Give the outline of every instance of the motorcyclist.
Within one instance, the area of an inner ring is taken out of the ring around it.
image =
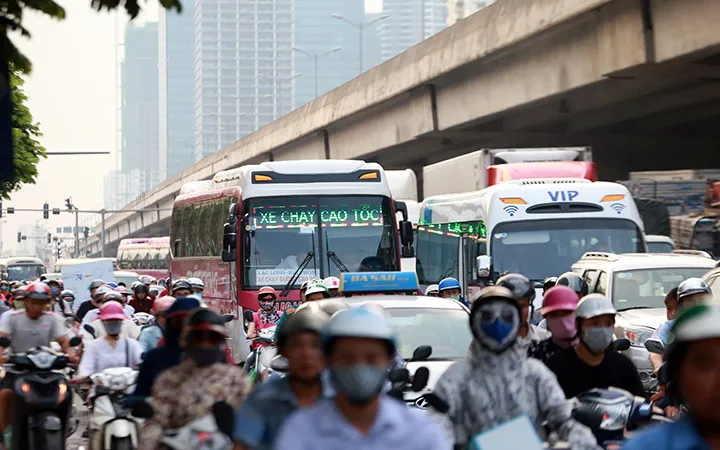
[[[622,449],[635,450],[661,450],[716,449],[720,438],[720,409],[718,409],[720,378],[720,306],[701,304],[684,309],[672,326],[667,354],[668,375],[674,380],[673,385],[674,394],[682,398],[688,409],[689,413],[676,422],[655,426],[639,434],[624,445]]]
[[[457,279],[452,277],[448,277],[441,280],[438,286],[439,296],[446,298],[451,298],[467,306],[468,304],[462,295],[462,289],[460,284]]]
[[[180,336],[185,318],[196,308],[200,307],[200,302],[194,297],[183,297],[176,300],[164,313],[166,324],[163,335],[164,344],[155,348],[144,354],[143,361],[140,367],[135,391],[132,395],[136,398],[144,398],[150,395],[153,383],[160,373],[171,367],[180,364],[182,357],[182,350],[180,346]]]
[[[236,408],[243,402],[250,389],[250,382],[240,368],[227,365],[224,361],[224,352],[223,348],[226,344],[226,332],[224,318],[211,308],[198,308],[189,315],[183,330],[183,341],[186,357],[179,365],[169,368],[159,376],[152,386],[152,392],[154,415],[144,423],[140,436],[138,450],[155,450],[162,439],[163,430],[179,428],[197,419],[210,413],[214,404],[221,401],[228,403],[231,407]]]
[[[453,434],[456,446],[466,446],[477,434],[495,427],[524,414],[529,417],[539,434],[544,435],[542,424],[546,422],[550,429],[558,433],[560,439],[567,441],[572,449],[597,449],[597,442],[591,431],[571,418],[570,410],[562,390],[552,372],[538,360],[526,356],[527,348],[518,341],[521,318],[521,314],[516,297],[506,287],[492,286],[484,289],[472,305],[469,323],[474,338],[468,356],[448,368],[437,382],[434,392],[444,406],[438,417]]]
[[[179,279],[174,281],[172,285],[171,291],[171,295],[177,298],[186,297],[192,296],[192,288],[190,284],[187,280],[183,279]]]
[[[166,319],[163,313],[170,308],[176,299],[170,296],[165,296],[157,299],[153,305],[153,313],[155,317],[155,323],[142,327],[138,339],[143,347],[143,351],[147,352],[157,347],[158,343],[163,336],[163,330],[166,325]]]
[[[278,325],[281,315],[277,310],[276,305],[277,294],[275,289],[269,286],[265,286],[260,289],[258,293],[258,300],[259,308],[257,312],[253,313],[253,320],[248,326],[247,339],[256,339],[260,330]],[[246,373],[250,372],[255,362],[257,355],[257,349],[266,344],[263,344],[257,341],[251,341],[251,351],[243,367]]]
[[[318,279],[313,279],[302,284],[300,290],[300,296],[301,300],[299,304],[303,304],[309,301],[321,299],[325,298],[329,298],[329,293],[324,285],[322,280]],[[277,323],[278,330],[290,314],[293,314],[297,308],[296,306],[288,306],[283,312]],[[312,292],[308,292],[311,290],[312,288]]]
[[[528,355],[545,363],[553,356],[561,350],[569,347],[577,342],[577,333],[575,317],[575,312],[579,300],[577,294],[569,287],[560,285],[552,287],[544,294],[541,312],[547,323],[551,336],[542,341],[536,341],[531,343],[528,349]]]
[[[192,277],[187,280],[191,287],[192,293],[200,300],[202,300],[204,288],[204,284],[202,280],[196,277]]]
[[[543,283],[543,297],[547,291],[551,288],[556,286],[558,278],[559,277],[546,277]]]
[[[129,320],[132,316],[132,310],[127,305],[123,305],[125,298],[119,293],[108,288],[104,289],[100,289],[96,291],[96,300],[97,308],[90,310],[83,319],[81,326],[82,327],[87,324],[91,324],[99,317],[101,305],[108,301],[115,301],[119,303],[123,306],[123,312]]]
[[[327,289],[331,297],[336,298],[341,296],[339,291],[340,285],[340,281],[338,277],[331,276],[324,279],[323,282],[324,285]]]
[[[534,284],[526,277],[520,274],[510,273],[499,277],[495,284],[507,288],[516,296],[521,316],[521,320],[518,335],[520,341],[524,344],[529,347],[532,342],[540,342],[550,337],[547,331],[536,326],[530,322],[534,311],[533,302],[535,298],[535,291]]]
[[[98,317],[100,308],[89,312],[84,319],[86,319],[80,329],[80,334],[86,342],[91,340],[90,335],[85,328],[85,325],[91,325],[94,329],[94,338],[99,339],[107,335],[106,328],[100,325]],[[140,329],[131,318],[129,314],[128,305],[123,305],[124,318],[122,322],[120,337],[138,340]],[[107,301],[114,301],[122,304],[123,296],[114,291],[111,291],[104,294],[102,298],[97,302],[100,307]]]
[[[424,295],[430,297],[440,297],[439,289],[439,285],[437,284],[432,284],[428,286],[427,287],[424,294]]]
[[[133,290],[133,295],[128,304],[133,307],[135,312],[152,313],[153,302],[155,301],[155,296],[149,292],[148,286],[140,282]]]
[[[92,281],[88,287],[90,294],[90,300],[85,299],[75,303],[73,305],[75,309],[76,315],[81,322],[85,315],[88,311],[97,307],[92,301],[95,297],[96,290],[106,285],[105,281],[98,279]]]
[[[77,363],[78,359],[70,345],[64,330],[54,314],[46,311],[51,295],[50,288],[42,282],[33,282],[25,288],[25,309],[13,311],[0,326],[0,336],[11,340],[11,353],[21,353],[37,346],[50,346],[50,342],[57,341],[72,363]],[[0,384],[0,426],[3,432],[8,432],[8,426],[11,422],[13,395],[15,376],[7,371]],[[0,352],[0,363],[4,363],[6,359],[4,352]]]
[[[235,434],[236,450],[251,448],[257,450],[268,450],[272,448],[281,426],[294,411],[311,405],[321,398],[330,398],[333,394],[333,390],[322,373],[324,365],[320,336],[322,329],[332,314],[347,307],[342,301],[330,300],[323,302],[314,302],[300,308],[277,331],[279,354],[286,358],[288,365],[288,375],[281,378],[277,377],[255,388],[235,415]]]
[[[388,449],[438,450],[451,449],[451,444],[444,436],[441,428],[426,415],[421,415],[409,410],[404,403],[381,393],[396,346],[394,330],[385,318],[369,308],[362,306],[339,311],[335,313],[324,328],[322,343],[336,395],[332,398],[319,400],[311,407],[297,411],[284,422],[274,445],[279,449],[342,448],[383,450]]]
[[[66,289],[61,292],[59,299],[63,301],[69,307],[71,312],[72,312],[72,307],[74,303],[75,299],[75,295],[73,291],[71,290]]]
[[[73,314],[72,310],[70,307],[61,296],[62,290],[60,284],[57,280],[49,280],[45,282],[50,288],[51,292],[50,311],[59,314],[62,318],[69,316]]]
[[[566,286],[574,290],[580,299],[589,294],[589,287],[586,281],[579,275],[573,272],[566,272],[556,279],[555,285]],[[538,325],[541,329],[547,329],[547,322],[544,318]]]
[[[0,280],[0,301],[6,302],[9,299],[7,298],[10,294],[10,285],[8,281],[6,280]]]
[[[3,312],[0,316],[0,325],[2,325],[10,314],[14,313],[16,311],[25,309],[25,301],[26,297],[25,290],[25,286],[21,286],[14,289],[13,294],[13,300],[11,304],[9,309]]]
[[[555,374],[568,399],[595,388],[617,387],[638,396],[644,396],[645,392],[636,368],[630,359],[616,351],[607,351],[613,340],[616,310],[608,299],[600,294],[589,294],[579,301],[575,314],[579,341],[575,346],[561,350],[548,361],[547,365]]]
[[[677,296],[677,308],[679,312],[685,308],[693,306],[697,304],[708,303],[712,300],[712,291],[705,281],[699,278],[688,278],[681,283],[678,287]],[[674,320],[669,320],[660,327],[657,336],[663,344],[667,346],[669,332],[674,323]]]

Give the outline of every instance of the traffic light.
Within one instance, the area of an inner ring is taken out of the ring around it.
[[[57,259],[61,259],[62,257],[62,250],[59,246],[57,249]]]
[[[89,227],[85,226],[83,231],[84,233],[84,237],[87,239],[89,237],[89,233],[90,231]]]
[[[15,210],[15,208],[13,207],[8,207],[7,209],[7,213],[10,214],[14,214]]]
[[[19,244],[22,240],[22,234],[23,233],[19,232],[17,234],[17,241]]]
[[[3,213],[2,206],[2,202],[0,202],[0,218],[1,218]]]
[[[44,203],[43,208],[43,218],[45,219],[49,219],[49,205],[48,203]]]
[[[65,198],[65,205],[68,211],[72,211],[73,210],[73,206],[71,200],[71,198],[67,198],[66,200]]]
[[[49,245],[52,241],[52,238],[51,233],[48,233],[47,236],[47,242]]]

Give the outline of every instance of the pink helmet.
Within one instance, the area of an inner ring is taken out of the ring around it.
[[[577,293],[572,289],[566,286],[561,285],[557,285],[545,291],[541,310],[541,314],[544,316],[553,311],[575,311],[579,300]]]
[[[161,313],[169,308],[176,300],[176,298],[171,296],[164,296],[155,300],[153,304],[152,311],[155,314]]]
[[[99,318],[102,320],[122,320],[127,318],[124,312],[123,306],[118,302],[110,300],[106,302],[100,307]]]

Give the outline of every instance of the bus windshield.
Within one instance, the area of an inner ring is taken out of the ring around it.
[[[10,281],[31,281],[40,277],[46,270],[43,264],[24,264],[22,265],[10,265],[7,267],[8,279]]]
[[[416,242],[416,267],[419,284],[426,285],[437,283],[444,278],[449,277],[459,278],[460,241],[462,235],[467,236],[464,240],[465,274],[469,282],[475,279],[475,257],[479,254],[486,254],[485,240],[486,234],[484,222],[463,222],[461,223],[433,224],[423,224],[418,226]]]
[[[282,287],[287,283],[304,260],[308,257],[308,264],[297,280],[296,285],[316,277],[336,276],[342,271],[390,271],[399,270],[396,251],[395,222],[389,198],[380,196],[295,196],[289,197],[248,199],[243,209],[247,214],[241,225],[244,229],[243,288],[252,289],[266,285]],[[307,256],[313,252],[315,256]]]
[[[507,222],[499,224],[489,231],[493,268],[496,277],[505,272],[520,273],[534,281],[541,281],[550,276],[558,276],[565,272],[587,252],[634,253],[645,251],[642,232],[634,222],[622,219],[582,218],[572,219]]]

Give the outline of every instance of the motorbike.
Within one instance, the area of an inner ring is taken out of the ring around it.
[[[255,350],[256,356],[254,365],[251,371],[251,378],[256,385],[269,380],[273,375],[272,365],[273,359],[277,354],[277,349],[274,345],[273,339],[275,334],[276,326],[272,326],[260,330],[257,337],[252,339],[263,344]]]
[[[418,405],[425,405],[425,401],[424,396],[417,397],[406,395],[410,393],[417,393],[422,391],[427,387],[430,375],[430,371],[427,367],[421,366],[411,375],[408,369],[404,368],[395,369],[390,371],[388,377],[390,384],[388,395],[406,403],[409,408],[423,409]],[[432,354],[432,347],[427,345],[421,345],[414,350],[411,359],[407,362],[423,361],[427,361]]]
[[[101,372],[91,375],[90,379],[95,388],[89,425],[90,429],[90,438],[89,442],[90,450],[131,450],[137,447],[139,431],[142,420],[131,415],[130,410],[124,406],[124,401],[127,395],[136,382],[138,371],[127,367],[107,368]]]
[[[54,351],[47,347],[34,347],[25,352],[11,355],[5,367],[6,372],[15,375],[13,388],[14,400],[13,404],[12,437],[10,448],[28,450],[61,450],[65,448],[66,438],[74,431],[70,423],[70,417],[72,401],[72,392],[69,388],[68,379],[62,371],[68,366],[69,361],[66,355]],[[8,337],[0,337],[0,347],[8,347],[12,344]],[[74,347],[82,341],[79,337],[70,339],[70,345]]]
[[[154,324],[155,322],[155,317],[150,314],[142,312],[137,312],[133,314],[132,319],[137,326],[141,327]]]
[[[213,450],[229,450],[233,448],[232,442],[234,413],[232,407],[223,401],[214,404],[210,413],[195,420],[178,429],[170,429],[164,430],[164,435],[159,448],[163,450],[194,450],[198,449]],[[154,412],[151,403],[145,400],[135,404],[132,411],[132,415],[146,419],[153,418]]]

